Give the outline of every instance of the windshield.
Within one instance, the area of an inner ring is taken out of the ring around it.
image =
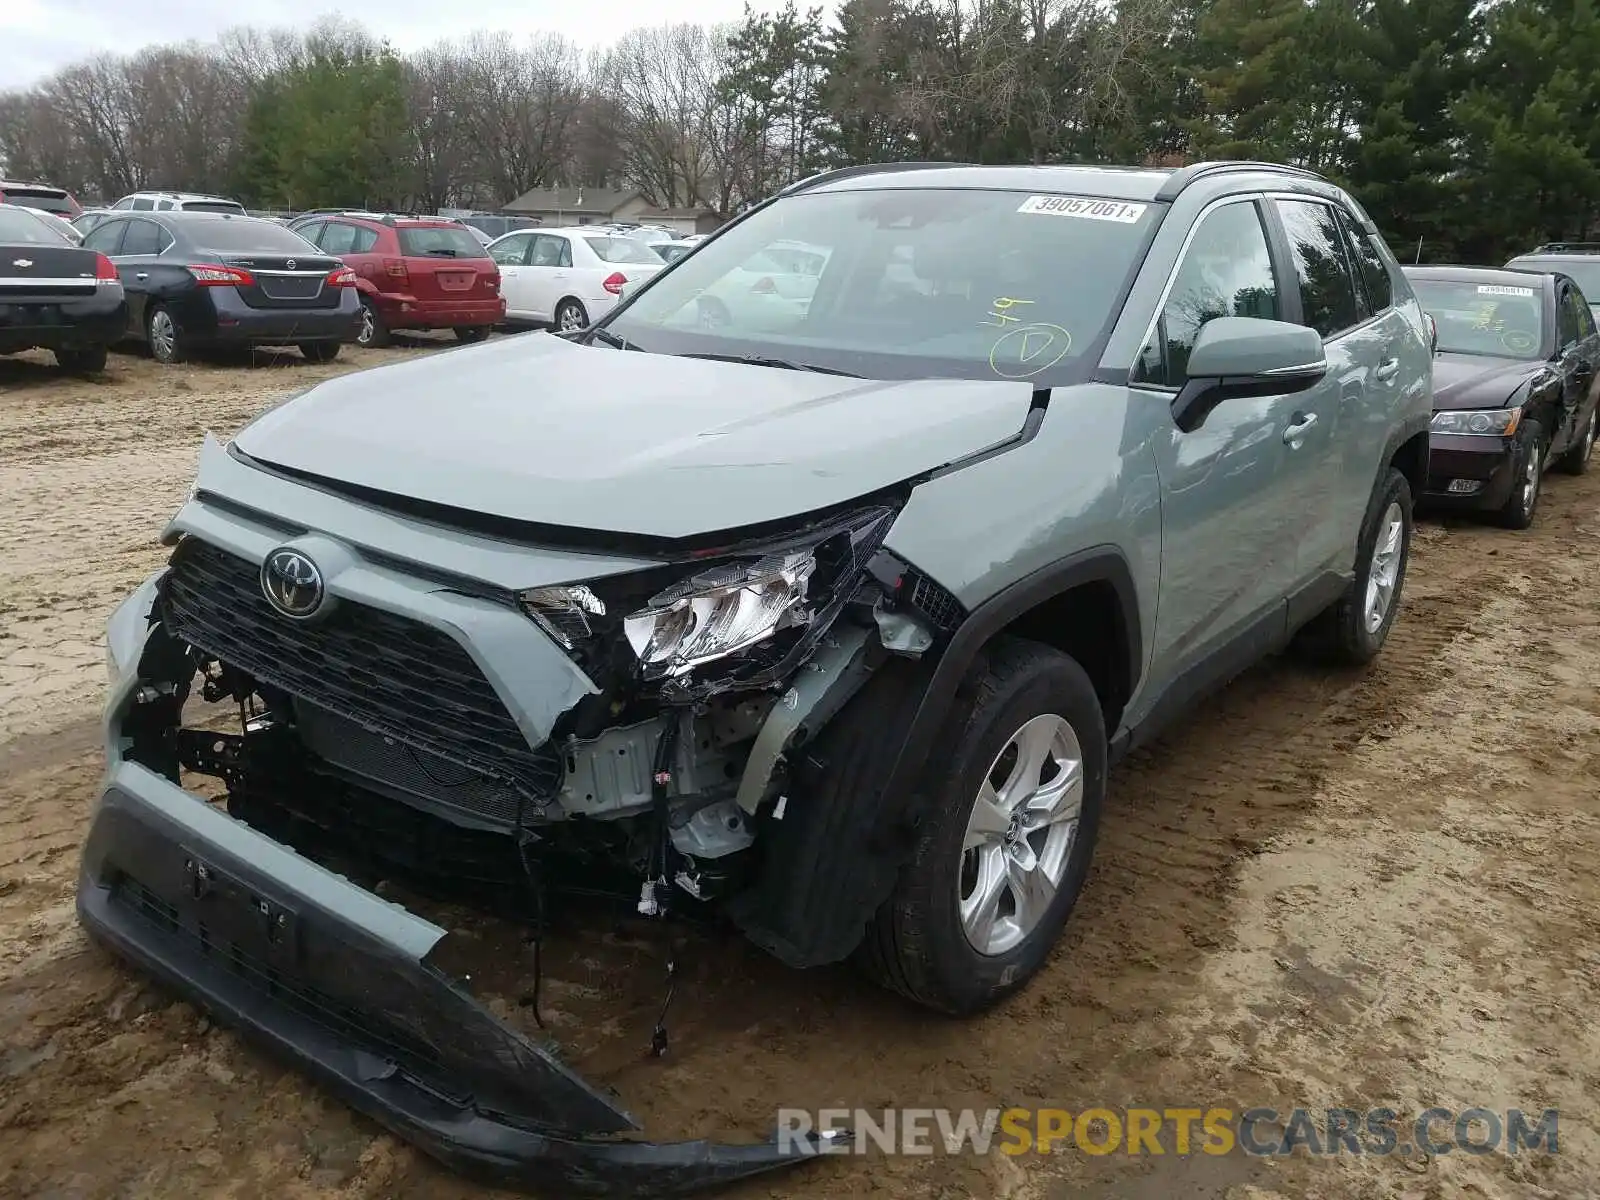
[[[628,237],[587,236],[583,238],[602,261],[610,263],[661,265],[664,260],[651,247],[636,239]]]
[[[802,194],[779,201],[729,228],[647,287],[604,325],[610,332],[649,352],[771,358],[881,378],[948,376],[1029,380],[1042,387],[1070,376],[1113,319],[1121,289],[1159,212],[1154,205],[1093,198],[982,190],[896,188]]]
[[[196,244],[212,251],[276,253],[292,255],[320,252],[300,235],[286,228],[265,220],[245,217],[230,219],[213,219],[185,226]]]
[[[1543,304],[1539,289],[1534,286],[1512,286],[1455,280],[1411,279],[1412,286],[1423,309],[1433,317],[1438,331],[1438,349],[1443,352],[1533,360],[1539,358],[1544,340]]]
[[[0,206],[0,243],[56,245],[70,244],[69,239],[49,226],[46,220],[20,208],[12,206]]]
[[[488,256],[481,242],[463,226],[401,226],[397,231],[401,252],[405,256],[419,257],[430,256],[436,257],[481,258]]]

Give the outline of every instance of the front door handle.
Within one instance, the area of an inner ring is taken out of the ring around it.
[[[137,272],[134,277],[139,280],[147,280],[149,276],[147,272]]]
[[[1298,416],[1296,420],[1286,428],[1283,434],[1283,442],[1292,448],[1299,448],[1307,434],[1318,420],[1315,413]]]
[[[1387,358],[1380,363],[1375,373],[1378,381],[1386,382],[1394,378],[1398,372],[1400,364],[1398,358]]]

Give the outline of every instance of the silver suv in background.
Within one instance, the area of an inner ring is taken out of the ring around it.
[[[240,215],[247,215],[243,204],[229,198],[203,194],[166,191],[143,191],[124,196],[110,206],[113,210],[154,211],[194,211]]]
[[[228,444],[206,439],[194,488],[166,532],[172,559],[115,613],[109,633],[108,774],[83,855],[78,913],[97,937],[315,1073],[363,1110],[443,1159],[497,1180],[653,1194],[730,1180],[807,1157],[816,1143],[649,1145],[616,1136],[639,1127],[622,1105],[474,997],[453,933],[317,864],[366,861],[375,877],[424,882],[535,928],[571,861],[587,880],[618,875],[645,916],[715,905],[760,946],[797,968],[856,958],[875,979],[931,1009],[971,1015],[1028,984],[1061,934],[1089,871],[1112,761],[1262,656],[1290,646],[1331,663],[1363,664],[1380,652],[1401,607],[1415,494],[1427,480],[1432,356],[1425,314],[1369,218],[1344,190],[1313,174],[1264,164],[1216,163],[1169,170],[903,165],[850,168],[803,181],[746,213],[584,330],[507,338],[320,383],[260,417]],[[773,249],[801,245],[817,260],[813,285],[774,304]],[[196,722],[193,697],[238,706],[237,731]],[[184,786],[197,772],[222,779],[226,813]]]

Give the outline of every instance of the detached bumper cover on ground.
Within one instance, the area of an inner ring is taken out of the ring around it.
[[[703,1141],[653,1145],[616,1136],[638,1128],[629,1114],[492,1014],[429,962],[445,931],[293,853],[134,762],[115,763],[85,846],[77,911],[92,935],[252,1037],[291,1059],[360,1110],[457,1170],[494,1183],[549,1188],[555,1193],[676,1195],[763,1172],[815,1156],[816,1143],[725,1145]]]

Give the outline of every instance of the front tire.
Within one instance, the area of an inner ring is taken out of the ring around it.
[[[1536,421],[1526,421],[1517,437],[1517,452],[1513,460],[1514,478],[1511,493],[1505,504],[1495,515],[1499,523],[1508,529],[1525,530],[1532,525],[1542,491],[1542,476],[1546,450],[1542,426]]]
[[[884,985],[927,1007],[959,1016],[980,1012],[1021,988],[1041,969],[1076,903],[1092,856],[1106,780],[1107,746],[1103,714],[1091,680],[1075,660],[1039,643],[1003,637],[992,644],[979,666],[972,706],[954,719],[939,741],[927,777],[941,780],[910,859],[888,901],[877,912],[858,955],[865,970]]]
[[[156,305],[149,310],[146,317],[146,338],[152,357],[157,362],[167,366],[182,363],[187,357],[186,340],[176,320],[164,306]]]
[[[341,345],[337,342],[305,342],[298,345],[299,351],[306,360],[313,363],[329,363],[337,359],[341,350]]]
[[[1370,662],[1382,649],[1399,609],[1413,533],[1413,501],[1409,482],[1401,471],[1390,466],[1372,495],[1358,541],[1356,574],[1339,599],[1310,622],[1297,636],[1297,645],[1308,657],[1331,665],[1360,666]]]
[[[1600,433],[1600,407],[1591,413],[1576,442],[1564,452],[1555,465],[1558,470],[1571,475],[1582,475],[1588,471],[1598,433]]]
[[[108,349],[104,346],[54,350],[54,355],[59,367],[67,373],[79,375],[97,374],[105,370],[108,357]]]
[[[568,299],[561,302],[554,315],[554,324],[558,332],[570,333],[579,331],[587,327],[589,323],[588,315],[582,303],[574,299]]]

